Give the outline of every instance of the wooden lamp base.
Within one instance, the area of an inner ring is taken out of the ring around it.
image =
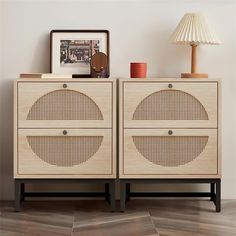
[[[191,52],[192,52],[191,55],[191,73],[183,73],[181,74],[181,78],[208,78],[208,74],[198,73],[196,73],[196,52],[197,44],[190,44],[192,49]]]
[[[181,78],[208,78],[208,74],[198,73],[181,73]]]

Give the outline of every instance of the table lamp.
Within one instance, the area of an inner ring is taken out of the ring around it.
[[[191,73],[182,73],[181,76],[183,78],[208,78],[208,74],[196,73],[196,49],[198,45],[203,44],[216,45],[221,43],[221,42],[214,33],[208,25],[205,18],[203,14],[197,13],[188,13],[183,16],[183,17],[172,35],[170,39],[171,42],[177,44],[185,44],[190,45],[192,49],[191,60]]]

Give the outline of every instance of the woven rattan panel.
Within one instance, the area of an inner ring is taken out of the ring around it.
[[[153,163],[163,166],[170,167],[174,167],[178,166],[183,165],[192,161],[199,156],[199,155],[204,149],[208,141],[208,136],[175,136],[171,137],[165,136],[134,136],[133,141],[137,149],[141,154],[144,157]]]
[[[133,120],[208,120],[208,115],[206,111],[200,102],[190,94],[177,90],[161,90],[150,95],[141,101],[141,102],[137,107],[133,115]]]
[[[48,93],[37,100],[31,108],[27,116],[27,120],[103,120],[103,116],[100,110],[95,102],[90,98],[84,94],[76,91],[70,90],[58,90]]]
[[[69,136],[65,137],[61,136],[28,136],[27,139],[30,146],[32,150],[39,158],[48,163],[54,165],[59,166],[63,166],[67,167],[77,165],[86,161],[94,155],[98,150],[101,145],[103,138],[102,136]]]

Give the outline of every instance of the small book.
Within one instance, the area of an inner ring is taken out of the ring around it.
[[[60,74],[44,73],[21,73],[20,76],[20,78],[31,78],[29,79],[35,78],[50,79],[70,79],[72,78],[72,74],[66,74],[68,75]]]

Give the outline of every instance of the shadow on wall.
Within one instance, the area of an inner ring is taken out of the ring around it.
[[[43,33],[37,41],[36,45],[33,50],[22,45],[26,50],[30,50],[31,52],[26,52],[27,55],[30,55],[29,61],[14,61],[11,63],[15,64],[15,71],[11,71],[10,69],[6,67],[7,61],[4,67],[5,72],[0,81],[0,112],[1,116],[0,123],[0,183],[0,199],[5,200],[13,199],[14,193],[13,165],[13,81],[18,77],[20,73],[25,72],[44,72],[46,73],[50,71],[50,37],[48,32]]]
[[[126,53],[127,54],[123,59],[123,60],[133,61],[133,58],[143,58],[143,61],[147,62],[148,72],[148,77],[174,77],[180,77],[181,72],[188,71],[190,68],[189,60],[190,62],[190,47],[185,45],[178,46],[180,45],[171,44],[170,37],[173,31],[173,27],[167,22],[161,21],[160,25],[157,25],[157,29],[150,28],[146,29],[145,36],[140,36],[140,38],[136,40],[136,45],[134,46],[131,45]],[[142,45],[142,47],[146,54],[140,55],[139,49],[137,51],[138,45]],[[148,38],[148,44],[143,44]],[[126,66],[129,67],[129,63],[126,63]],[[148,45],[154,45],[151,47]],[[123,52],[121,56],[123,58]],[[129,74],[125,76],[126,78]],[[130,38],[133,39],[133,37]]]
[[[158,54],[162,56],[160,56],[158,61],[158,65],[160,69],[159,73],[164,77],[172,77],[177,78],[181,76],[181,72],[186,71],[190,69],[189,59],[190,61],[190,47],[187,45],[177,45],[170,42],[170,38],[174,30],[174,28],[175,27],[166,25],[166,26],[162,31],[163,32],[159,33],[163,35],[163,42],[160,44]],[[164,44],[166,44],[166,47],[163,47]],[[163,58],[163,55],[167,55],[165,56]]]
[[[0,171],[1,175],[0,182],[0,189],[1,199],[9,199],[9,196],[13,196],[14,189],[8,187],[13,185],[13,84],[12,80],[6,80],[3,78],[1,78],[0,95],[0,112],[1,116],[0,123],[0,141],[1,139],[0,146]]]
[[[38,72],[49,73],[50,71],[50,30],[43,34],[38,38],[37,43],[32,50],[32,48],[28,49],[33,52],[29,54],[31,54],[31,57],[27,63],[30,61],[29,65],[28,63],[29,68],[23,69],[25,68],[21,68],[21,69],[22,70],[17,73],[19,74],[23,72],[27,72],[38,73]]]

